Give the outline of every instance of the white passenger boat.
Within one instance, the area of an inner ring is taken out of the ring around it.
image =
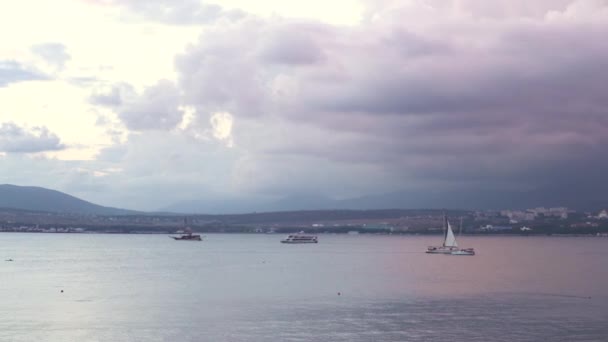
[[[291,234],[281,241],[281,243],[295,244],[308,243],[318,243],[318,239],[317,236],[304,234],[305,233],[301,232],[296,234]]]

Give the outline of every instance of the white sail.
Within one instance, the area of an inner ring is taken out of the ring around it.
[[[458,247],[454,234],[451,228],[451,226],[449,222],[447,222],[447,232],[445,236],[444,246],[447,247]]]

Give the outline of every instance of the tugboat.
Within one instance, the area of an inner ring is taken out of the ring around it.
[[[191,230],[190,230],[180,236],[170,236],[175,240],[195,241],[202,241],[202,240],[201,236],[197,234],[193,234]]]
[[[202,241],[201,235],[195,234],[193,234],[192,230],[187,224],[187,219],[184,219],[184,225],[187,227],[184,229],[184,233],[180,236],[169,236],[175,240],[186,241]]]

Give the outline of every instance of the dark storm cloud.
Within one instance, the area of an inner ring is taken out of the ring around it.
[[[221,18],[236,19],[243,16],[244,12],[237,10],[225,10],[221,7],[215,4],[205,4],[197,0],[183,0],[179,1],[167,0],[85,0],[88,2],[100,5],[108,5],[121,6],[127,9],[133,13],[141,16],[149,20],[153,20],[175,25],[192,25],[209,23]]]
[[[32,46],[32,52],[37,55],[41,57],[48,63],[60,69],[64,69],[65,63],[71,59],[71,57],[68,53],[65,45],[58,43],[46,43],[44,44],[39,44]]]
[[[334,27],[313,22],[305,23],[280,19],[249,19],[210,31],[176,61],[186,101],[202,109],[226,110],[235,115],[235,143],[244,142],[248,149],[268,157],[285,158],[296,156],[330,161],[343,165],[379,165],[394,176],[393,187],[402,187],[419,182],[465,183],[478,178],[484,185],[515,184],[522,186],[549,183],[555,186],[568,175],[580,174],[596,181],[597,173],[586,172],[581,165],[594,163],[608,146],[608,112],[608,45],[603,43],[608,33],[608,8],[604,1],[575,1],[501,4],[478,1],[414,1],[406,5],[398,1],[371,12],[363,25],[356,27]],[[548,175],[541,182],[536,177],[544,172]],[[266,124],[252,124],[251,117]],[[368,178],[366,182],[387,182]]]
[[[324,37],[328,34],[334,34],[329,26],[316,23],[301,22],[303,23],[294,22],[269,28],[267,33],[263,31],[259,33],[262,36],[260,56],[262,60],[267,62],[287,65],[310,64],[314,64],[321,61],[325,58],[321,45]]]
[[[0,87],[4,87],[11,83],[17,82],[37,80],[43,80],[47,79],[47,76],[36,70],[30,69],[23,65],[15,61],[9,60],[0,60]]]
[[[50,132],[45,126],[28,128],[21,127],[11,122],[6,122],[1,124],[0,125],[0,152],[17,153],[31,153],[47,151],[60,150],[64,149],[65,147],[60,141],[59,137],[55,134]]]
[[[357,68],[348,71],[349,82],[345,83],[341,80],[331,83],[324,80],[306,88],[302,95],[307,98],[309,103],[320,110],[414,115],[429,113],[479,112],[498,111],[524,112],[527,116],[531,110],[544,111],[562,109],[565,104],[584,106],[598,106],[606,103],[606,89],[600,86],[608,76],[608,46],[598,43],[605,32],[589,30],[583,32],[563,34],[559,28],[554,32],[536,32],[532,29],[525,33],[527,43],[522,43],[521,32],[508,32],[492,41],[493,46],[477,48],[462,46],[440,53],[433,53],[426,58],[410,59],[396,54],[391,56],[391,46],[371,46],[370,51],[376,51],[374,58],[363,57]],[[410,42],[406,39],[395,45],[407,46]],[[568,53],[574,47],[576,54]]]

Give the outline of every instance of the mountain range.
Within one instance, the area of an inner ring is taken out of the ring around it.
[[[72,213],[90,215],[119,215],[136,214],[139,212],[116,208],[101,206],[58,191],[34,186],[19,186],[7,184],[2,184],[0,187],[0,208],[20,209],[25,210],[64,213]]]
[[[250,212],[292,211],[301,210],[339,210],[348,209],[355,210],[398,209],[441,209],[446,208],[468,210],[490,210],[511,209],[518,210],[539,207],[565,207],[582,211],[595,211],[608,207],[608,198],[600,191],[583,188],[579,186],[564,186],[563,189],[546,189],[542,188],[522,191],[515,190],[455,191],[401,191],[360,197],[345,199],[332,199],[328,197],[307,194],[301,195],[292,195],[276,200],[265,201],[240,199],[230,200],[194,200],[177,202],[160,210],[164,211],[182,213],[201,213],[232,214]]]
[[[530,191],[449,191],[432,192],[426,191],[404,191],[347,199],[338,200],[316,195],[294,195],[275,200],[244,199],[236,198],[229,199],[195,200],[176,202],[155,212],[185,214],[232,214],[258,212],[292,211],[303,210],[337,210],[350,209],[354,210],[391,209],[397,208],[404,209],[440,209],[444,208],[470,210],[507,209],[522,209],[542,206],[547,207],[565,206],[577,210],[598,210],[608,207],[608,201],[602,192],[594,191],[576,186],[566,186],[561,190],[538,189]],[[101,206],[55,190],[32,186],[20,186],[5,184],[0,186],[0,208],[7,208],[27,210],[90,215],[120,215],[143,214],[144,212]]]

